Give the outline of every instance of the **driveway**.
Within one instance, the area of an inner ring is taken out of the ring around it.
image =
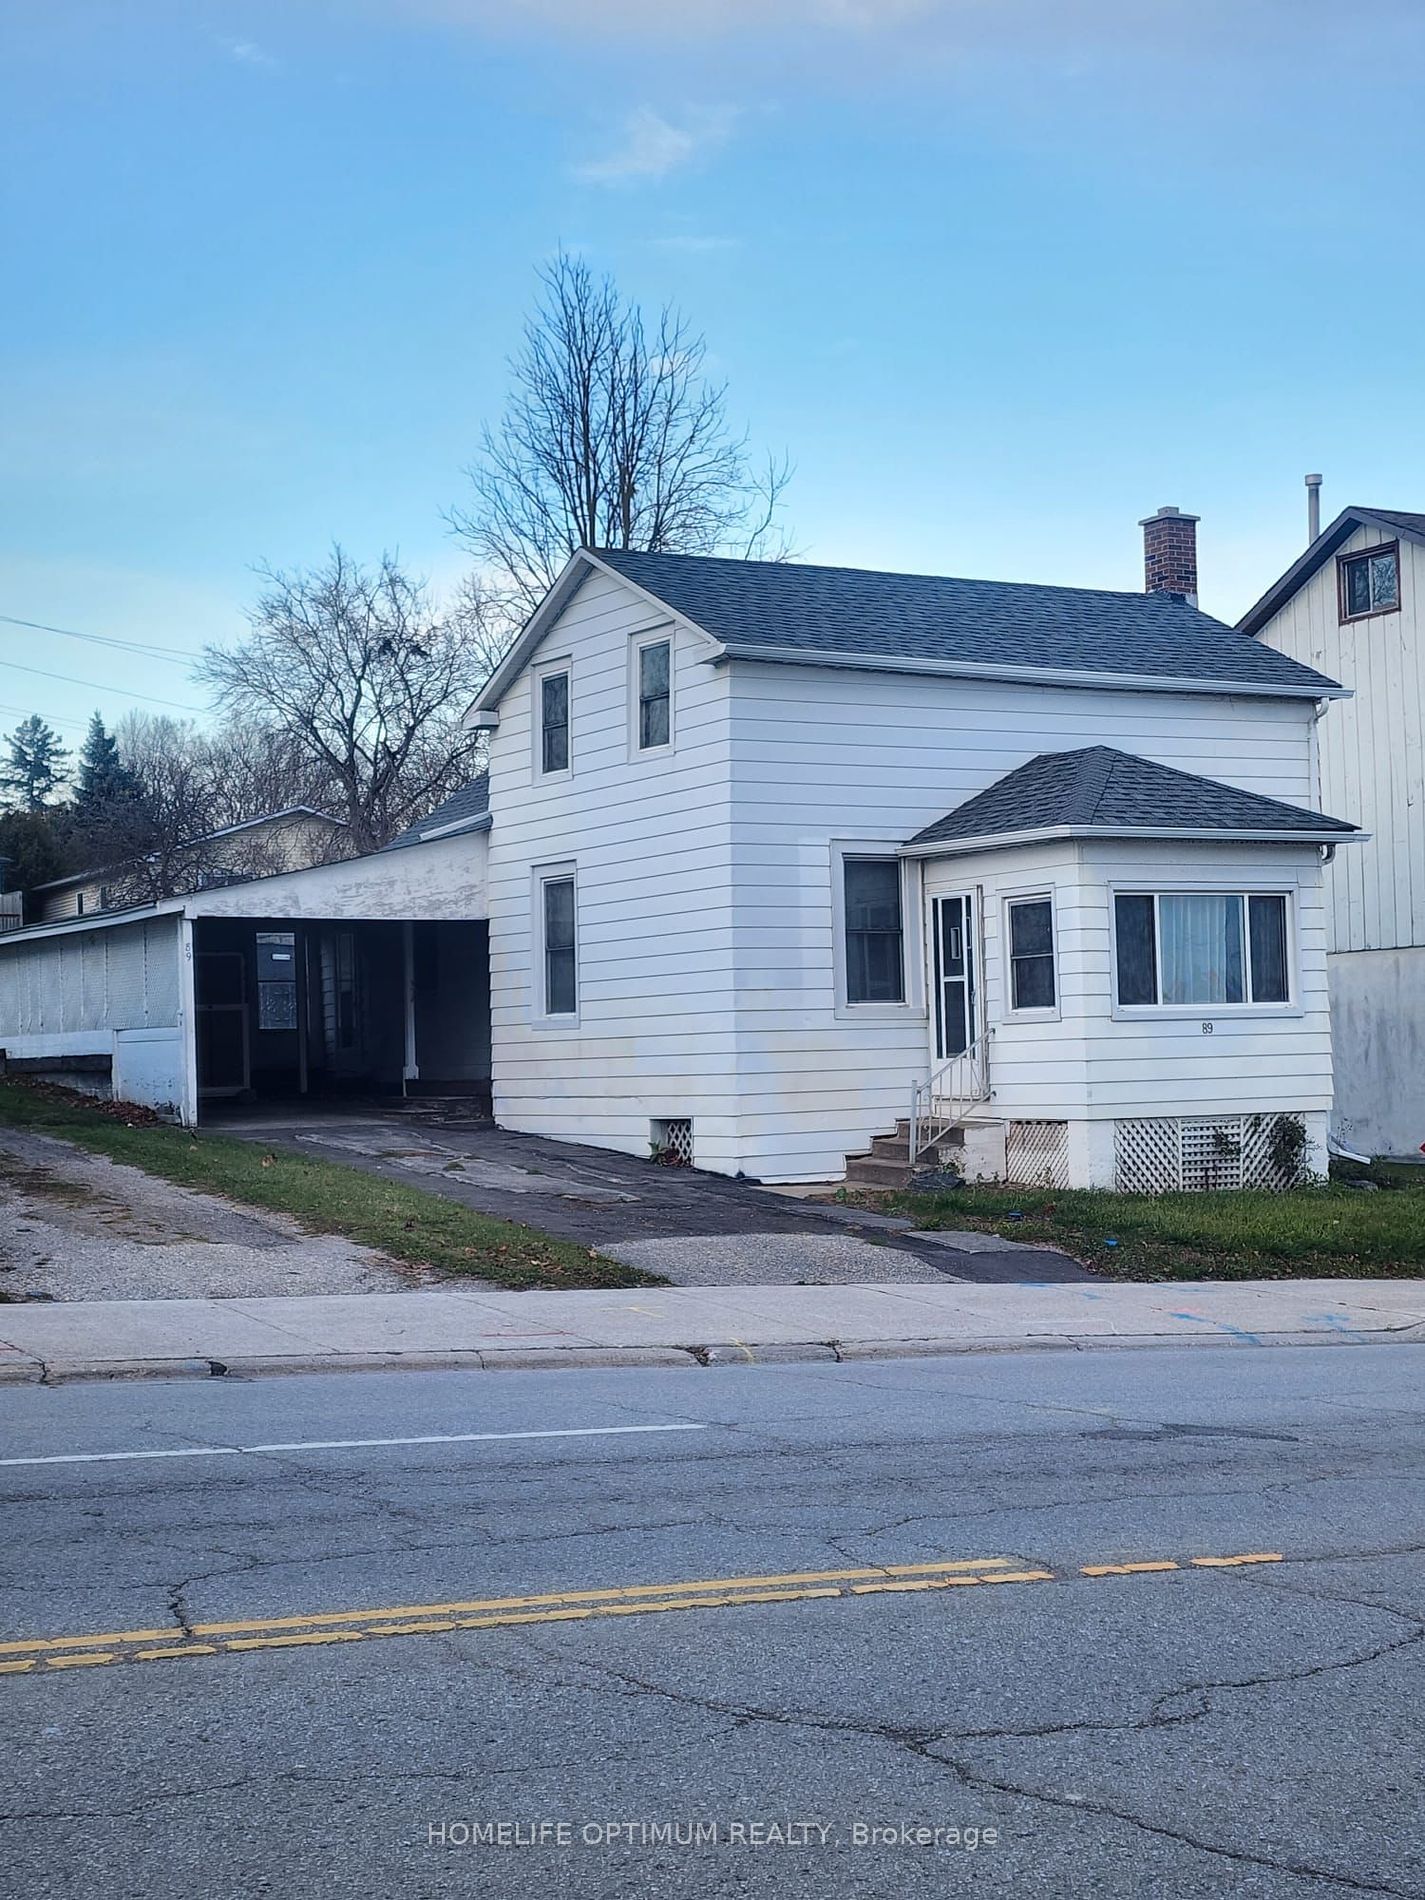
[[[339,1237],[309,1235],[278,1214],[236,1207],[226,1200],[185,1188],[39,1133],[6,1127],[0,1134],[0,1295],[8,1299],[94,1300],[259,1297],[274,1295],[403,1291],[429,1283],[435,1276],[408,1268]]]
[[[816,1204],[783,1192],[696,1171],[663,1167],[642,1159],[505,1131],[459,1107],[414,1102],[399,1107],[386,1103],[349,1109],[274,1108],[224,1115],[213,1124],[223,1132],[295,1152],[314,1154],[455,1199],[470,1208],[577,1242],[681,1285],[828,1284],[952,1279],[985,1282],[1043,1282],[1090,1278],[1082,1267],[1060,1254],[972,1233],[928,1237],[914,1233],[911,1223],[864,1210]]]

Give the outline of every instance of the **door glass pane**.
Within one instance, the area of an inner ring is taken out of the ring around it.
[[[1154,898],[1149,895],[1120,895],[1115,898],[1118,998],[1121,1005],[1144,1005],[1157,1003],[1157,972],[1154,936]]]
[[[967,898],[948,898],[935,901],[935,964],[936,1054],[940,1060],[963,1053],[974,1040],[974,1004],[971,955],[971,904]]]
[[[1288,982],[1285,896],[1252,896],[1249,900],[1249,920],[1253,1002],[1285,1002],[1289,1000]]]
[[[900,868],[896,860],[848,859],[844,863],[844,901],[846,945],[847,996],[850,1003],[904,1001]]]
[[[1161,947],[1161,1000],[1165,1004],[1241,1003],[1244,997],[1242,897],[1206,893],[1165,895],[1158,898]]]

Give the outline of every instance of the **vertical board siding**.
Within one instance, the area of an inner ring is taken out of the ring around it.
[[[1327,874],[1331,951],[1379,950],[1425,945],[1425,603],[1425,547],[1400,538],[1401,611],[1342,624],[1339,617],[1336,557],[1329,560],[1262,630],[1262,641],[1354,689],[1354,698],[1331,702],[1317,729],[1321,804],[1332,815],[1355,822],[1372,835],[1367,843],[1343,845]],[[1396,538],[1373,526],[1359,528],[1337,553],[1356,553]]]
[[[527,669],[505,695],[490,749],[492,827],[489,866],[493,1090],[496,1118],[510,1128],[646,1154],[653,1120],[692,1118],[697,1166],[731,1173],[737,1170],[733,951],[729,900],[727,673],[711,666],[702,636],[668,622],[673,645],[673,750],[666,754],[630,756],[631,638],[659,621],[659,612],[623,583],[597,573],[585,581],[533,656],[533,665],[570,658],[570,773],[548,781],[535,774],[531,676]],[[556,862],[574,865],[577,883],[578,1022],[551,1027],[539,1021],[536,1007],[542,940],[532,905],[535,868]]]

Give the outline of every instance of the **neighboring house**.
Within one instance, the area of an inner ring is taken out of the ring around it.
[[[1266,647],[1328,673],[1353,688],[1353,697],[1332,705],[1317,729],[1319,793],[1326,806],[1357,816],[1371,835],[1363,848],[1343,853],[1327,870],[1329,978],[1335,1055],[1338,1129],[1346,1144],[1376,1153],[1416,1156],[1425,1142],[1425,514],[1355,507],[1342,511],[1239,623]]]
[[[641,553],[577,553],[484,693],[473,720],[490,731],[489,894],[494,1114],[504,1126],[641,1154],[662,1145],[713,1171],[784,1182],[841,1179],[851,1158],[908,1122],[911,1148],[957,1129],[977,1170],[1063,1184],[1150,1186],[1290,1178],[1299,1160],[1323,1169],[1332,1087],[1321,860],[1352,828],[1315,812],[1312,750],[1318,709],[1342,690],[1331,680],[1198,612],[1193,519],[1168,509],[1144,523],[1150,592],[1140,595]]]
[[[488,732],[489,773],[381,853],[88,923],[85,919],[0,936],[0,1050],[33,1067],[88,1049],[118,1091],[140,1086],[186,1121],[228,1089],[257,1093],[492,1086],[494,1118],[506,1127],[776,1182],[829,1181],[951,1147],[970,1172],[1032,1183],[1146,1188],[1287,1182],[1324,1166],[1332,1087],[1322,858],[1356,833],[1317,808],[1313,751],[1319,709],[1343,691],[1328,677],[1198,612],[1193,518],[1168,509],[1145,523],[1145,595],[651,554],[582,551],[573,558],[470,716]],[[147,1038],[162,1045],[165,1083],[146,1070]]]
[[[346,822],[313,808],[298,805],[199,836],[179,848],[165,872],[177,894],[313,866],[341,855]],[[151,882],[151,866],[136,860],[83,871],[32,888],[27,894],[27,922],[36,923],[87,916],[133,906]]]

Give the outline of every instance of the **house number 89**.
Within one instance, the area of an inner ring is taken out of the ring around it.
[[[1201,1025],[1201,1030],[1204,1035],[1210,1035],[1214,1033],[1214,1023],[1210,1021],[1204,1021]]]

